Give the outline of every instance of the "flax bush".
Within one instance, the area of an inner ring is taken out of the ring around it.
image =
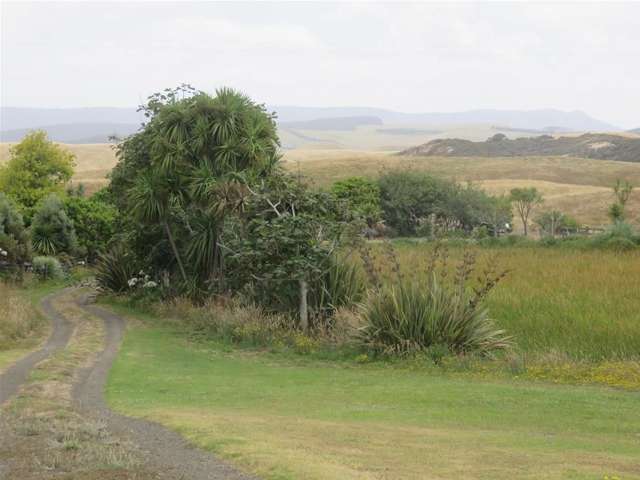
[[[453,354],[474,353],[484,355],[490,355],[511,345],[511,340],[502,329],[497,328],[484,305],[484,300],[489,292],[505,274],[486,270],[481,283],[473,289],[468,287],[469,278],[475,267],[475,257],[468,253],[457,267],[453,278],[447,282],[447,252],[443,249],[436,249],[424,280],[408,280],[403,277],[394,251],[390,245],[387,250],[396,276],[396,281],[374,289],[362,307],[362,315],[366,323],[360,332],[364,343],[375,351],[387,354],[402,354],[445,350]],[[374,267],[368,267],[369,274],[375,275]]]

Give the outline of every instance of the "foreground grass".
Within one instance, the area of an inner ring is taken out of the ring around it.
[[[393,367],[387,364],[355,365],[288,358],[267,353],[227,352],[213,346],[195,346],[167,328],[136,326],[129,331],[111,375],[107,393],[109,403],[123,413],[151,418],[174,428],[199,445],[216,452],[268,478],[350,479],[361,478],[489,478],[493,479],[538,478],[602,479],[606,475],[616,475],[623,479],[640,478],[637,456],[640,446],[640,394],[597,388],[470,380]]]

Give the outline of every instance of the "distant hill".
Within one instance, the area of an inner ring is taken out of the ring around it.
[[[619,131],[618,127],[596,119],[580,111],[563,111],[551,109],[533,110],[476,110],[447,113],[405,113],[382,109],[366,107],[328,107],[268,106],[269,110],[275,111],[278,115],[278,122],[296,122],[330,118],[362,116],[374,116],[379,118],[387,125],[409,124],[432,125],[436,126],[447,125],[474,124],[504,125],[514,128],[541,130],[551,128],[563,131]]]
[[[350,116],[348,117],[320,118],[311,120],[287,122],[280,122],[278,127],[283,128],[299,130],[323,130],[346,131],[353,130],[359,126],[370,125],[383,125],[383,121],[379,118],[375,116]]]
[[[628,130],[628,132],[638,134],[640,134],[640,128],[638,128],[634,129]]]
[[[447,113],[406,113],[370,107],[330,107],[268,106],[268,111],[276,111],[278,124],[283,128],[302,130],[348,131],[362,125],[383,125],[387,127],[408,128],[414,130],[405,134],[414,134],[418,130],[445,130],[444,126],[479,125],[499,125],[517,131],[553,132],[618,131],[617,127],[589,116],[585,112],[575,111],[570,112],[550,109],[538,110],[476,110]],[[88,139],[103,139],[113,132],[103,130],[103,125],[123,125],[125,131],[131,131],[129,126],[141,124],[143,115],[134,108],[99,107],[58,109],[40,108],[0,107],[0,136],[5,142],[17,135],[11,131],[39,128],[59,128],[49,133],[58,135],[57,141],[79,142]],[[401,131],[379,133],[402,135]],[[65,124],[64,130],[58,129]]]
[[[585,134],[580,136],[555,138],[549,135],[543,135],[534,137],[510,139],[503,134],[497,134],[483,142],[476,142],[460,139],[436,139],[424,144],[402,151],[400,155],[423,156],[489,157],[538,156],[566,156],[634,162],[640,162],[640,139],[608,134]]]
[[[138,130],[139,124],[105,123],[78,123],[76,124],[48,125],[36,127],[39,129],[47,131],[49,138],[57,142],[75,144],[98,143],[105,143],[109,142],[109,137],[114,136],[121,138],[133,133]],[[32,128],[25,128],[21,129],[0,131],[0,141],[5,142],[16,142],[21,140]]]

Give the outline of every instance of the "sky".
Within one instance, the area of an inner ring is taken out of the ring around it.
[[[4,106],[38,107],[137,106],[151,93],[185,82],[210,93],[222,85],[239,89],[261,103],[273,105],[328,106],[370,106],[408,112],[448,112],[478,109],[541,109],[582,110],[599,119],[624,128],[640,127],[640,3],[326,3],[100,2],[1,2],[0,103]]]

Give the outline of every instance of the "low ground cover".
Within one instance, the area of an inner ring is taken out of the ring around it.
[[[637,460],[640,398],[637,393],[592,387],[560,386],[509,380],[482,380],[402,367],[384,362],[363,365],[286,356],[266,352],[231,350],[219,344],[191,343],[173,328],[137,324],[129,331],[111,375],[107,393],[108,400],[118,411],[155,420],[174,428],[201,447],[214,451],[270,479],[390,478],[543,478],[598,479],[614,475],[624,479],[640,478]]]

